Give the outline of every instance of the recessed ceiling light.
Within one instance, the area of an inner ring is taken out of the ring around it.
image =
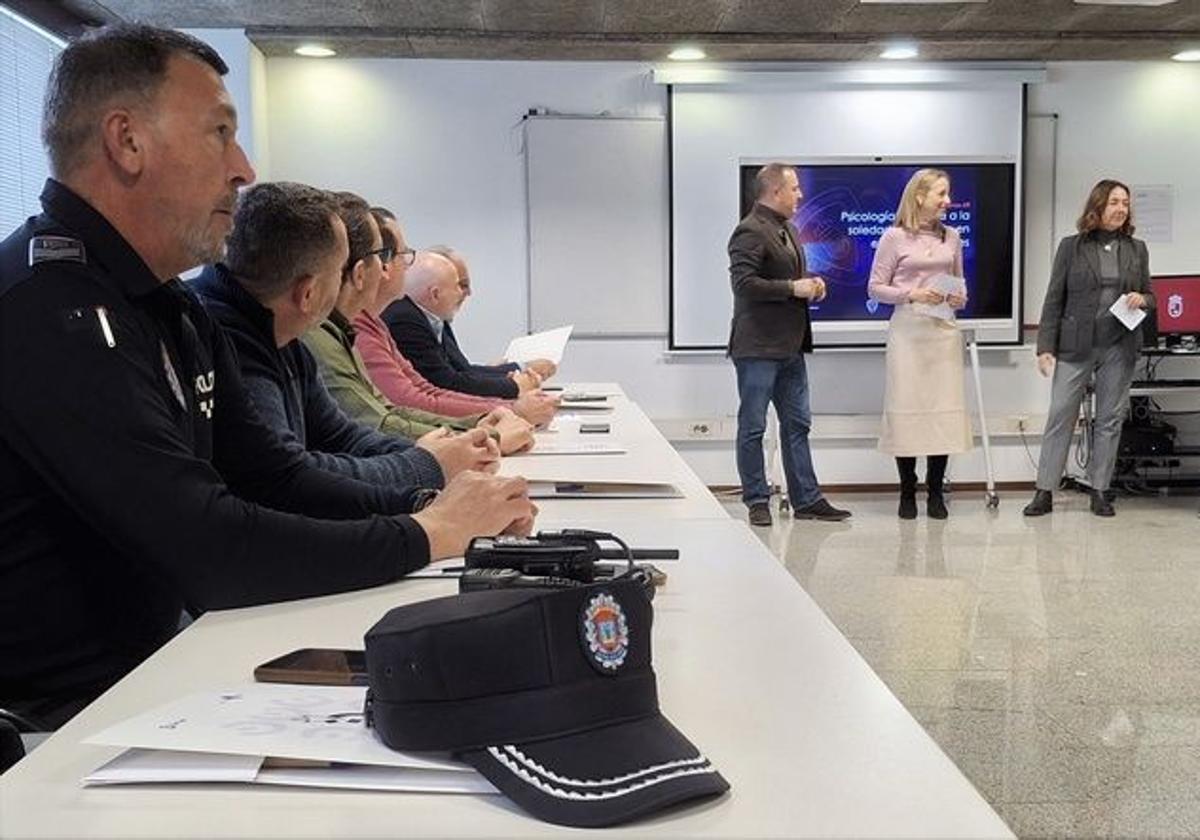
[[[1183,62],[1200,62],[1200,49],[1190,49],[1188,50],[1180,51],[1172,56],[1172,60]]]
[[[679,61],[694,61],[706,58],[706,54],[701,48],[694,46],[681,46],[671,51],[668,55],[668,59]]]
[[[336,52],[332,49],[318,44],[304,44],[294,49],[295,54],[306,57],[321,58],[325,58],[335,56]]]
[[[919,53],[917,45],[909,43],[898,43],[887,46],[880,54],[881,58],[889,60],[898,60],[911,59],[917,57]]]

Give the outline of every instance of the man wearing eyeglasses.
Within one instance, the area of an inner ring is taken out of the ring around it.
[[[379,229],[365,200],[351,193],[336,193],[338,212],[347,227],[350,243],[350,256],[336,304],[329,317],[305,334],[302,339],[316,358],[321,379],[332,397],[351,418],[388,434],[397,434],[413,439],[422,438],[422,444],[448,456],[463,455],[470,459],[466,468],[490,471],[498,469],[504,431],[520,434],[510,427],[500,428],[489,421],[485,412],[454,417],[394,405],[381,394],[370,379],[362,358],[354,348],[355,333],[353,319],[376,299],[383,274],[383,257],[391,259],[392,249],[384,247]],[[529,442],[510,443],[509,451],[515,451]],[[463,453],[464,441],[471,446]]]
[[[319,379],[315,360],[299,338],[329,316],[336,302],[349,252],[346,230],[328,193],[298,183],[262,183],[243,191],[238,201],[224,263],[209,264],[191,285],[223,328],[233,345],[249,395],[261,417],[281,435],[287,445],[316,467],[378,484],[441,488],[457,464],[442,453],[445,470],[433,452],[419,440],[415,446],[399,436],[385,435],[351,420],[333,401]]]

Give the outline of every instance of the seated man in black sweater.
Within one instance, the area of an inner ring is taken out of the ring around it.
[[[239,198],[224,263],[210,264],[192,284],[231,342],[251,400],[261,417],[284,438],[284,442],[316,467],[375,483],[440,488],[446,479],[478,463],[476,448],[467,436],[427,435],[414,445],[402,437],[384,434],[349,419],[329,394],[318,375],[316,361],[298,338],[329,315],[337,296],[348,253],[347,233],[331,194],[304,185],[284,182],[260,184],[245,190]]]
[[[461,273],[453,260],[456,255],[448,249],[440,248],[436,251],[421,251],[407,274],[406,295],[390,305],[382,315],[400,351],[427,380],[440,387],[476,395],[511,399],[537,388],[543,379],[554,372],[553,363],[538,359],[523,370],[517,364],[475,365],[466,358],[458,344],[450,323],[472,291],[464,263]]]
[[[523,481],[464,472],[433,501],[413,488],[381,487],[313,468],[261,421],[249,401],[227,341],[198,300],[176,277],[190,267],[220,259],[238,190],[255,176],[236,138],[236,113],[221,79],[227,66],[211,47],[181,32],[119,24],[89,32],[59,53],[48,86],[43,126],[52,174],[41,195],[43,210],[0,244],[0,706],[55,728],[145,659],[177,631],[181,615],[340,592],[391,582],[435,558],[459,555],[472,535],[530,530],[533,510]]]

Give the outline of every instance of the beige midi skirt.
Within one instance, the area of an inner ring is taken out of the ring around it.
[[[963,339],[957,324],[914,312],[910,305],[896,306],[890,321],[886,349],[886,383],[879,451],[903,457],[960,453],[972,449],[972,433],[965,405]]]

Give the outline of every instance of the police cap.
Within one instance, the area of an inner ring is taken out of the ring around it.
[[[399,607],[388,612],[365,636],[368,674],[367,719],[386,745],[401,751],[450,750],[480,771],[495,786],[534,817],[564,825],[595,827],[624,822],[690,799],[719,795],[730,787],[713,766],[660,712],[651,660],[652,607],[640,583],[621,579],[610,583],[557,590],[508,589],[473,592]]]

